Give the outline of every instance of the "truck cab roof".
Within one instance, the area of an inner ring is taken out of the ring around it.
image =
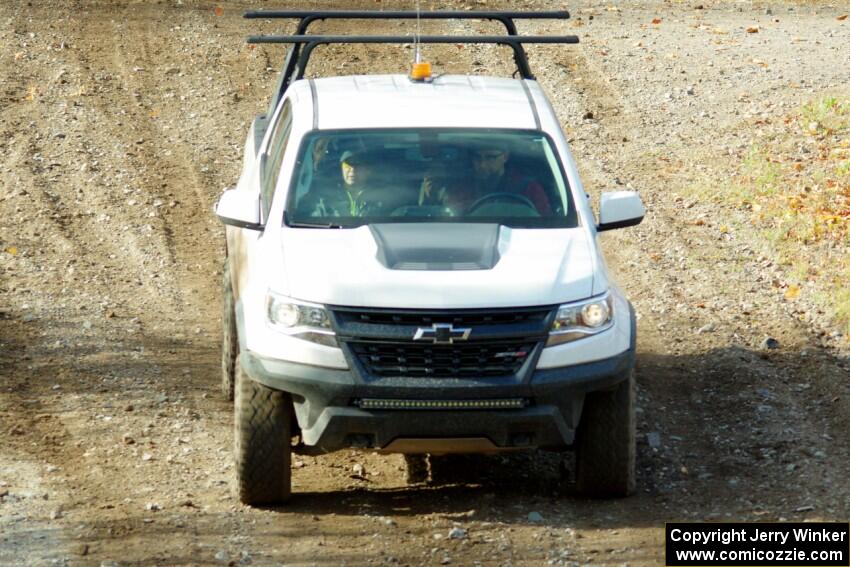
[[[475,128],[540,129],[538,100],[545,100],[536,82],[531,80],[459,75],[441,75],[428,82],[417,82],[404,75],[364,75],[322,78],[295,81],[291,86],[292,95],[314,101],[315,105],[297,105],[306,112],[312,106],[314,128],[325,130],[329,129],[454,127]]]

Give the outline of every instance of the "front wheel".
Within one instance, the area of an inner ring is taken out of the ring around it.
[[[288,500],[291,494],[291,438],[292,404],[288,394],[267,387],[253,380],[243,371],[238,357],[236,361],[235,414],[235,451],[236,489],[239,500],[247,505],[264,505],[279,504]]]
[[[635,460],[636,455],[635,374],[633,369],[628,372],[628,378],[619,383],[613,391],[593,392],[586,396],[581,420],[576,435],[576,487],[579,493],[587,496],[605,498],[628,496],[634,492],[636,483]]]

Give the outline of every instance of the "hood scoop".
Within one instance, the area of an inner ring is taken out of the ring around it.
[[[494,269],[500,258],[498,247],[500,228],[499,224],[465,223],[391,223],[369,225],[378,248],[377,259],[386,268],[396,270],[443,271],[466,270],[485,270]]]

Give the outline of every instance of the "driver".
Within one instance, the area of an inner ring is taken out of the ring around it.
[[[471,168],[469,177],[456,187],[435,189],[433,179],[427,175],[422,184],[420,192],[420,204],[435,202],[458,210],[465,211],[478,200],[488,195],[507,194],[522,196],[530,201],[542,217],[552,213],[550,204],[544,188],[539,182],[510,165],[510,151],[498,145],[489,144],[476,147],[471,154]]]

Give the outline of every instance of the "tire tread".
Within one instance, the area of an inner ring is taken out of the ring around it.
[[[630,370],[627,380],[623,380],[613,391],[595,392],[588,394],[585,400],[582,418],[577,433],[576,466],[576,488],[582,495],[601,498],[624,497],[634,493],[636,485],[635,459],[636,455],[635,390],[634,370]]]
[[[251,505],[278,504],[287,501],[291,494],[291,425],[292,409],[290,397],[283,392],[276,391],[254,381],[244,373],[237,358],[236,370],[235,437],[236,487],[240,502]]]

